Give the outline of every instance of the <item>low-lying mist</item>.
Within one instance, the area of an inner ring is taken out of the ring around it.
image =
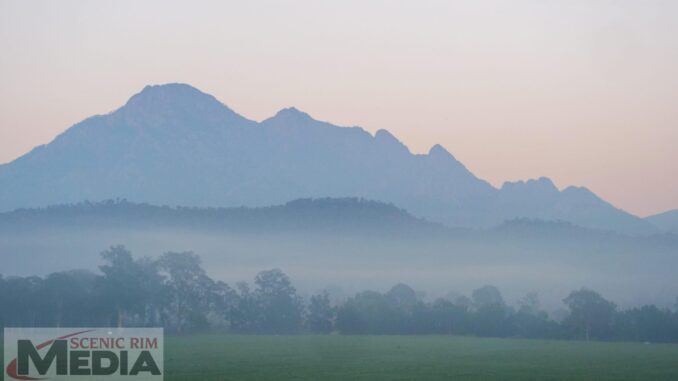
[[[468,294],[475,288],[489,284],[500,288],[508,302],[516,301],[529,292],[537,292],[545,308],[552,311],[562,307],[562,300],[570,291],[583,287],[592,288],[624,308],[648,303],[670,307],[678,294],[678,282],[675,276],[678,261],[675,240],[664,237],[636,238],[604,234],[583,237],[564,231],[533,235],[520,230],[458,233],[410,234],[405,230],[390,233],[361,230],[335,232],[313,229],[297,229],[265,232],[178,228],[62,227],[51,226],[31,229],[0,229],[0,272],[6,276],[44,275],[51,272],[75,269],[97,270],[101,262],[99,253],[113,245],[123,244],[136,256],[156,257],[167,251],[191,251],[200,256],[207,272],[212,278],[232,284],[250,279],[262,269],[281,268],[289,275],[302,296],[327,289],[332,297],[339,300],[365,289],[383,291],[400,282],[410,285],[426,300],[452,295]]]

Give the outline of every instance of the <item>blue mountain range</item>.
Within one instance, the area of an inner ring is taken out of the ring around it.
[[[48,144],[40,146],[11,162],[0,166],[0,211],[57,204],[119,199],[156,204],[206,207],[261,206],[281,204],[298,198],[357,197],[392,203],[418,217],[454,227],[491,227],[516,218],[566,221],[583,227],[615,231],[627,234],[649,234],[659,231],[653,224],[615,207],[584,187],[570,187],[560,190],[547,178],[509,183],[498,189],[476,176],[442,146],[434,145],[427,154],[414,154],[389,131],[379,130],[373,135],[359,127],[341,127],[318,120],[294,108],[288,108],[261,122],[250,120],[238,114],[213,97],[185,84],[146,86],[123,106],[109,114],[90,117],[68,129]]]

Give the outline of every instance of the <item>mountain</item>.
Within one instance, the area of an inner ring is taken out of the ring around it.
[[[662,231],[667,232],[672,232],[678,234],[678,209],[674,209],[666,212],[646,217],[645,220],[653,224]]]
[[[316,120],[295,108],[287,108],[261,123],[246,119],[212,97],[186,84],[148,86],[114,112],[89,118],[71,127],[48,144],[36,148],[12,162],[0,166],[0,211],[57,204],[122,198],[137,202],[203,207],[264,206],[280,204],[297,198],[354,197],[378,200],[404,208],[415,216],[452,226],[469,227],[489,227],[517,217],[568,221],[581,226],[637,234],[653,233],[657,230],[652,224],[614,207],[586,189],[570,187],[560,191],[547,179],[505,184],[500,190],[477,177],[442,146],[435,144],[427,154],[414,154],[387,130],[379,130],[374,136],[359,127],[340,127]]]
[[[615,231],[623,233],[632,233],[647,234],[656,233],[657,229],[639,218],[616,208],[596,195],[585,187],[578,187],[570,186],[560,191],[555,186],[548,178],[543,177],[536,180],[521,181],[512,183],[508,182],[503,185],[498,196],[497,210],[501,211],[504,220],[515,218],[536,218],[541,220],[560,221],[567,221],[583,227]]]

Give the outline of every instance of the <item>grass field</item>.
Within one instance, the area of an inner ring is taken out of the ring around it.
[[[529,340],[433,336],[267,336],[205,335],[207,336],[166,337],[165,352],[165,381],[188,380],[221,381],[232,380],[457,380],[678,380],[678,345]]]
[[[386,380],[607,380],[678,380],[678,345],[656,344],[497,339],[439,336],[247,336],[217,334],[178,337],[165,336],[165,381],[194,380],[202,381],[269,380],[281,381],[294,380],[342,381],[357,380],[373,381]]]

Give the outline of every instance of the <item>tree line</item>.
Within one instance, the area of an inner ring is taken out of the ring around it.
[[[343,198],[309,198],[293,200],[281,205],[262,207],[234,207],[222,208],[180,207],[160,206],[144,203],[136,203],[121,199],[92,202],[86,201],[73,204],[60,204],[41,208],[19,209],[9,212],[0,213],[0,229],[10,231],[47,226],[75,227],[85,226],[92,227],[122,226],[140,228],[181,227],[237,231],[255,230],[259,233],[263,230],[308,229],[321,230],[329,228],[356,231],[368,228],[373,231],[391,232],[403,228],[425,231],[429,233],[441,233],[446,231],[442,226],[414,217],[405,211],[391,204],[355,197]]]
[[[536,338],[619,340],[651,342],[678,342],[678,310],[661,309],[653,305],[622,310],[593,290],[583,289],[573,291],[563,301],[569,312],[560,322],[553,319],[541,309],[537,295],[530,292],[514,306],[507,305],[497,287],[485,286],[474,290],[469,297],[461,296],[451,300],[441,298],[431,302],[420,300],[412,288],[404,284],[396,285],[386,292],[363,291],[338,303],[332,303],[326,291],[305,300],[299,296],[289,277],[279,269],[263,271],[257,274],[252,284],[241,282],[232,287],[207,275],[198,256],[190,252],[168,252],[157,258],[135,258],[124,246],[115,246],[101,253],[104,264],[100,266],[101,274],[80,270],[53,273],[43,277],[0,277],[0,325],[5,326],[162,326],[169,332],[178,334],[219,330],[236,333],[261,334],[337,333],[344,334],[438,334]]]

